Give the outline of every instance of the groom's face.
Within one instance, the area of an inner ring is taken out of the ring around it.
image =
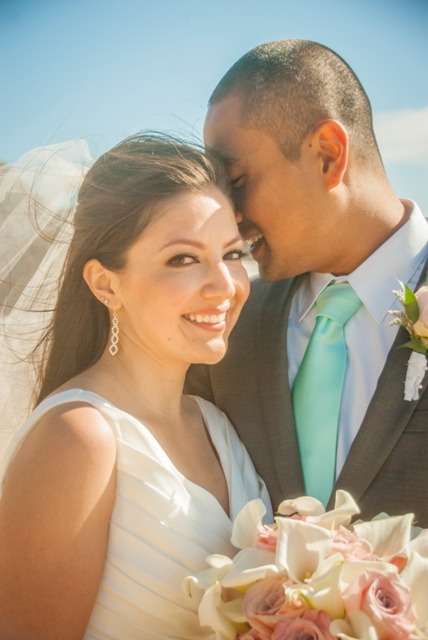
[[[241,234],[251,243],[253,257],[257,260],[262,277],[267,280],[277,280],[313,270],[321,270],[325,248],[325,240],[316,203],[320,201],[321,184],[316,175],[316,165],[310,143],[303,143],[301,157],[293,162],[287,159],[276,141],[266,132],[243,124],[240,112],[241,103],[239,98],[229,97],[211,106],[206,117],[204,135],[206,146],[217,152],[225,162],[232,185],[236,214]]]

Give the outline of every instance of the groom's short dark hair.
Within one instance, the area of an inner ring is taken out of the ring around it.
[[[336,119],[346,127],[354,152],[365,161],[373,159],[378,163],[380,156],[374,134],[370,101],[358,78],[348,64],[336,53],[324,45],[312,41],[291,39],[275,41],[258,46],[241,57],[229,70],[220,81],[209,99],[210,106],[228,97],[239,97],[242,101],[242,117],[245,124],[263,130],[277,140],[285,156],[291,160],[299,159],[303,138],[324,119]]]

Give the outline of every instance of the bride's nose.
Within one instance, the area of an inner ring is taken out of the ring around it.
[[[220,263],[213,265],[208,269],[205,282],[203,288],[203,292],[206,297],[213,297],[230,298],[234,296],[236,292],[236,288],[234,280],[226,263],[221,261]]]

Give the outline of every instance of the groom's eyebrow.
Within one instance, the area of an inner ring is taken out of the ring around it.
[[[229,167],[239,161],[237,157],[227,153],[223,151],[221,152],[218,150],[214,148],[208,148],[208,151],[211,151],[221,159],[224,164],[228,167]]]
[[[233,166],[239,162],[239,160],[237,157],[228,155],[222,155],[224,154],[220,155],[221,159],[228,170],[229,169],[233,167]]]

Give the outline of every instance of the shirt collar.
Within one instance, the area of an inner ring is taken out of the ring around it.
[[[333,281],[337,282],[348,281],[361,300],[364,306],[378,324],[382,322],[389,310],[397,305],[397,299],[393,292],[400,287],[398,281],[408,283],[417,270],[422,268],[424,262],[428,256],[428,225],[417,204],[409,199],[403,202],[411,211],[408,221],[401,227],[355,270],[350,275],[337,277],[328,273],[311,272],[304,284],[298,310],[298,316],[300,320],[307,314],[324,288]]]

